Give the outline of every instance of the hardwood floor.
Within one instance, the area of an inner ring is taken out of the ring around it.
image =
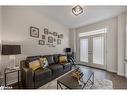
[[[115,73],[110,72],[103,70],[89,67],[83,66],[79,66],[84,69],[91,70],[93,71],[96,79],[107,79],[112,81],[113,83],[113,88],[116,89],[127,89],[127,78],[126,78],[122,76],[120,76]],[[18,89],[17,83],[12,85],[14,89]],[[20,89],[22,89],[22,87],[20,84]]]
[[[97,79],[108,79],[112,81],[113,83],[113,88],[116,89],[127,89],[127,78],[126,78],[122,76],[120,76],[115,73],[110,72],[103,70],[89,67],[84,66],[80,66],[80,67],[85,69],[92,70],[94,72],[96,80]]]

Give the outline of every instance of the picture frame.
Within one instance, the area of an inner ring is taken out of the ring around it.
[[[57,32],[53,32],[53,36],[57,36],[58,35]]]
[[[59,38],[63,38],[63,34],[58,35],[61,37]]]
[[[54,42],[56,42],[56,38],[54,38]]]
[[[47,34],[48,36],[48,28],[44,28],[44,34]]]
[[[42,39],[46,39],[46,36],[44,35],[42,35]]]
[[[48,42],[51,43],[53,43],[53,37],[51,36],[48,37]]]
[[[60,35],[56,35],[58,36],[59,39],[60,37]]]
[[[57,39],[57,44],[60,45],[61,44],[61,40],[59,39]]]
[[[37,44],[41,45],[45,45],[45,41],[43,40],[39,40],[39,43]]]
[[[39,38],[39,28],[31,26],[30,27],[30,36],[32,37]]]
[[[52,31],[51,33],[50,31],[49,34],[53,35]]]

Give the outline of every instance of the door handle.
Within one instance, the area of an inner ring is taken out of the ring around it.
[[[92,51],[88,51],[89,55],[90,54],[94,53]]]

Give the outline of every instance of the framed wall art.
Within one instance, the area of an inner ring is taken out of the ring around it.
[[[57,44],[60,45],[61,44],[61,40],[59,39],[57,39]]]
[[[51,43],[53,43],[53,37],[51,36],[48,37],[48,42]]]
[[[48,34],[48,29],[46,28],[44,28],[44,34]]]
[[[58,35],[57,32],[53,32],[53,36],[57,36]]]
[[[49,34],[53,35],[52,31],[51,33],[50,31]]]
[[[54,42],[56,42],[56,38],[54,38]]]
[[[60,34],[59,37],[62,38],[63,38],[63,34]]]
[[[40,39],[38,44],[41,45],[45,45],[45,41],[41,40]]]
[[[60,35],[57,35],[58,38],[60,38]]]
[[[46,39],[45,35],[42,35],[42,39]]]
[[[33,37],[39,38],[39,28],[31,26],[30,27],[30,36]]]

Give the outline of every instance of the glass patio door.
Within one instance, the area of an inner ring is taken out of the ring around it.
[[[99,64],[104,65],[104,37],[102,36],[98,37],[93,37],[93,63],[95,64]]]
[[[84,37],[86,38],[81,38],[80,41],[80,61],[83,62],[88,63],[89,62],[88,55],[88,47],[89,49],[88,42],[89,42],[88,39],[89,41],[88,37]]]
[[[82,64],[98,68],[104,69],[106,68],[105,61],[105,38],[104,34],[95,34],[97,35],[93,35],[82,37],[80,39],[80,61]]]

